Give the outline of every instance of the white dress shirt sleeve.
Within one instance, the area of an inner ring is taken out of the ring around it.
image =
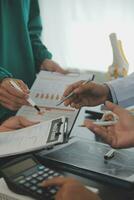
[[[124,107],[126,107],[134,105],[134,73],[132,73],[132,74],[124,78],[119,78],[115,80],[110,81],[106,83],[109,88],[110,89],[113,100],[113,102],[118,104]]]

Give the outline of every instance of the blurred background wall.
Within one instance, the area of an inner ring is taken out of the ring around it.
[[[48,48],[53,54],[53,59],[60,63],[62,66],[83,69],[93,70],[105,72],[110,64],[112,64],[112,50],[111,45],[109,39],[109,34],[113,32],[117,33],[118,38],[122,41],[125,54],[130,64],[129,73],[134,71],[134,0],[39,0],[41,12],[43,27],[43,31],[42,38],[44,42]]]

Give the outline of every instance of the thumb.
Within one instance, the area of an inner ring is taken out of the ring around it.
[[[115,104],[108,101],[107,100],[105,104],[108,109],[114,113],[118,115],[122,113],[123,111],[124,113],[124,109],[120,107],[120,106]]]
[[[39,123],[40,122],[35,122],[31,121],[26,118],[22,116],[18,116],[19,118],[19,122],[21,126],[26,127],[34,125]]]

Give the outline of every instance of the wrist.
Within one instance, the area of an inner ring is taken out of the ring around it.
[[[0,84],[4,81],[8,79],[11,79],[11,77],[2,77],[4,78],[0,78]]]
[[[43,60],[43,61],[40,66],[40,69],[47,70],[47,66],[48,66],[50,61],[52,61],[50,59],[47,59]]]
[[[2,125],[0,125],[0,132],[5,132],[6,130],[6,128]]]
[[[105,89],[104,88],[105,92],[104,97],[104,102],[107,101],[113,102],[113,100],[111,92],[109,87],[105,84],[103,85]]]

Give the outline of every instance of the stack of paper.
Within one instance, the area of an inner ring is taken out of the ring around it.
[[[40,115],[37,112],[33,107],[29,106],[24,106],[18,111],[17,115],[21,115],[26,117],[31,120],[38,120],[43,121],[52,119],[60,116],[64,116],[68,118],[69,120],[69,130],[71,129],[78,112],[79,111],[75,109],[70,107],[65,107],[63,103],[59,106],[56,106],[57,104],[60,100],[66,88],[71,84],[77,81],[84,80],[86,80],[90,78],[90,76],[92,80],[92,75],[87,73],[82,74],[78,73],[72,73],[65,75],[59,73],[51,72],[41,71],[38,75],[31,89],[30,96],[39,107],[44,114]]]
[[[63,129],[65,118],[63,117],[61,117],[53,120],[42,122],[33,126],[28,127],[21,129],[13,131],[5,132],[1,132],[0,135],[0,157],[4,157],[6,156],[18,154],[40,149],[46,147],[50,145],[53,145],[60,142],[63,142],[63,134],[61,134],[58,136],[56,135],[55,137],[55,133],[52,129],[52,127],[55,131],[55,125],[53,125],[53,122],[56,122],[57,124],[57,120],[59,120],[63,122],[63,123],[60,128],[60,132],[63,133]]]

